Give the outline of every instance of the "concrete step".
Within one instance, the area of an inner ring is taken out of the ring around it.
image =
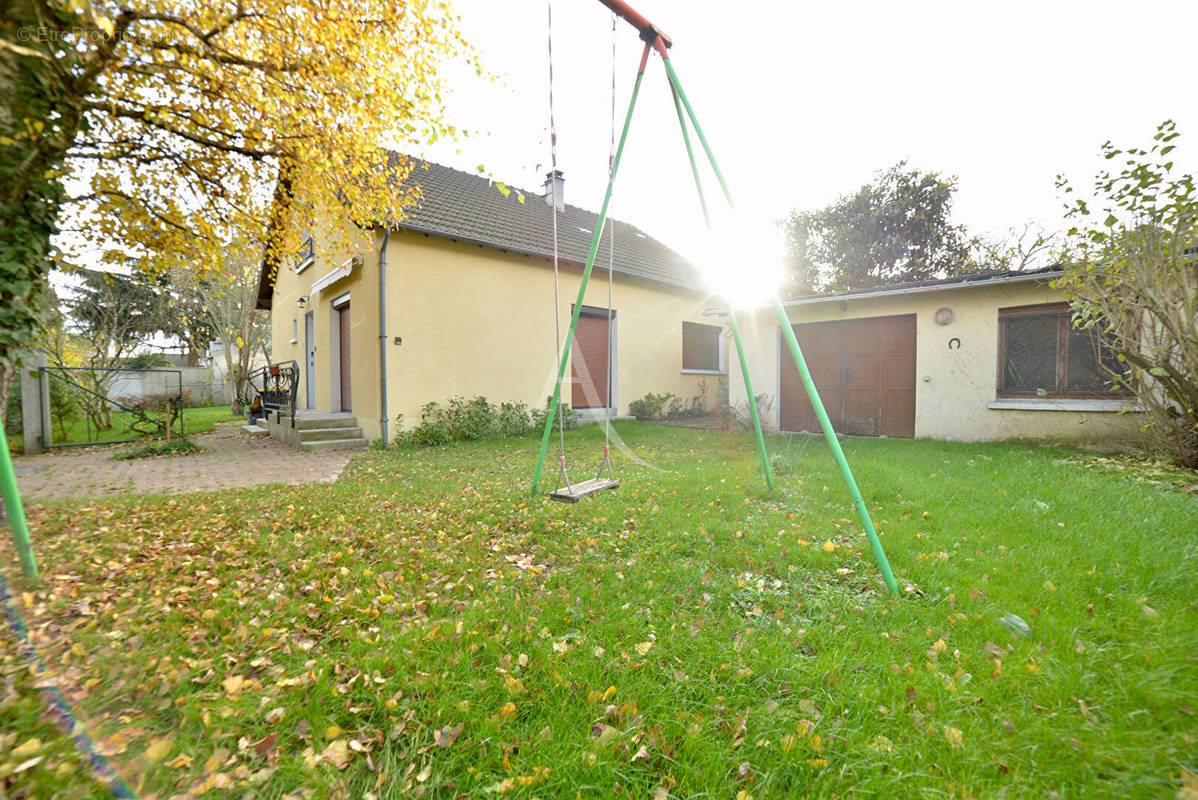
[[[256,424],[250,425],[251,424],[240,425],[240,430],[245,433],[255,436],[269,435],[269,430]]]
[[[357,423],[352,415],[311,416],[301,415],[296,418],[294,427],[298,430],[305,430],[325,428],[333,428],[353,426]],[[289,424],[290,420],[284,416],[281,421],[285,424]]]
[[[334,440],[362,438],[362,431],[359,426],[343,427],[297,428],[297,434],[300,442],[305,442],[327,440]]]
[[[342,439],[329,439],[317,441],[305,441],[299,443],[299,449],[304,452],[316,452],[353,449],[365,449],[368,445],[366,438],[360,438]]]

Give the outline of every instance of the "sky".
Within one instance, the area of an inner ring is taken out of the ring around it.
[[[992,237],[1032,222],[1051,230],[1062,228],[1062,201],[1054,177],[1062,173],[1087,189],[1097,169],[1111,165],[1097,156],[1102,142],[1146,146],[1160,121],[1172,118],[1179,126],[1177,169],[1194,173],[1198,162],[1198,105],[1192,101],[1194,71],[1191,33],[1198,24],[1198,2],[1120,2],[830,2],[631,0],[632,5],[674,39],[670,56],[735,197],[737,215],[718,224],[756,233],[755,247],[777,251],[772,223],[795,209],[821,209],[898,161],[959,178],[953,220]],[[431,160],[473,172],[481,163],[491,177],[538,192],[550,160],[546,0],[455,0],[461,26],[493,80],[479,78],[460,64],[448,68],[448,117],[471,134],[457,142],[441,141],[420,154]],[[606,179],[611,126],[612,16],[597,0],[553,0],[554,88],[559,167],[565,174],[565,201],[597,211]],[[647,70],[616,187],[612,212],[693,258],[705,251],[703,223],[662,64],[654,55]],[[633,29],[621,20],[615,33],[617,125],[622,123],[642,45]],[[709,172],[703,176],[710,206],[718,207],[717,187]]]

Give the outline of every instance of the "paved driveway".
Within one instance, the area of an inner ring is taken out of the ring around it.
[[[203,452],[182,456],[167,456],[126,461],[113,459],[113,455],[132,445],[66,448],[34,456],[18,456],[13,459],[22,498],[26,503],[92,499],[121,494],[178,493],[280,482],[292,484],[335,480],[356,451],[303,453],[266,436],[254,437],[241,432],[237,424],[218,425],[216,432],[191,436],[192,441],[203,448]]]

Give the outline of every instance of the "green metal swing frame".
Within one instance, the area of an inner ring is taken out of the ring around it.
[[[615,180],[630,128],[633,114],[650,54],[654,49],[661,56],[668,78],[696,188],[707,225],[712,226],[686,122],[690,122],[730,207],[734,205],[730,190],[669,57],[671,38],[621,0],[599,0],[636,29],[644,45],[628,107],[587,258],[568,330],[560,353],[554,391],[546,417],[530,493],[537,495],[554,421],[559,410],[562,387],[575,332],[607,218]],[[859,520],[866,534],[872,553],[890,593],[897,596],[900,592],[859,488],[814,383],[786,312],[779,298],[774,294],[772,304],[789,351],[838,467]],[[729,303],[727,311],[745,386],[758,450],[766,483],[771,490],[775,484],[762,429],[735,310]]]

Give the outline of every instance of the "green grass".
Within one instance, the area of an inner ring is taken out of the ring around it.
[[[627,423],[618,427],[632,449],[614,456],[623,486],[569,507],[526,496],[536,440],[487,441],[436,449],[362,453],[333,485],[264,488],[35,510],[32,524],[45,575],[27,610],[41,646],[127,778],[148,794],[275,797],[305,789],[320,797],[982,797],[1173,797],[1186,772],[1198,770],[1198,606],[1198,498],[1078,459],[1074,451],[1034,446],[853,439],[844,444],[906,596],[888,599],[823,440],[801,437],[770,442],[786,472],[775,492],[765,491],[749,439],[735,435]],[[578,478],[598,461],[602,432],[594,425],[567,435]],[[997,622],[1007,612],[1028,621],[1031,637],[1018,639]],[[3,564],[16,576],[11,545],[4,543]]]
[[[130,427],[137,419],[131,412],[121,411],[113,414],[113,428],[99,432],[93,427],[89,428],[87,423],[81,416],[66,426],[66,438],[55,420],[52,433],[54,444],[83,443],[90,441],[96,443],[109,443],[153,438],[152,435],[131,431]],[[243,419],[241,415],[232,415],[230,405],[183,409],[184,434],[188,435],[210,432],[216,423]],[[20,433],[9,436],[10,450],[19,454],[24,438]],[[178,422],[175,426],[177,435]]]

